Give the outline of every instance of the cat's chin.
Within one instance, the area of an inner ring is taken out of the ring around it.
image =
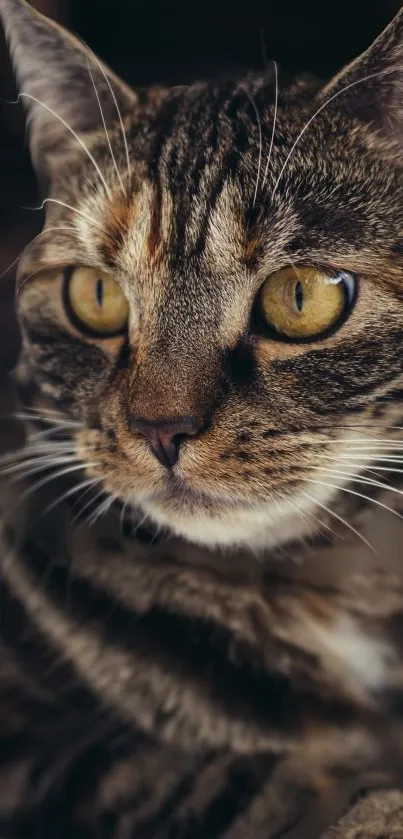
[[[312,524],[307,517],[298,516],[289,504],[282,504],[271,502],[255,505],[249,503],[227,506],[223,503],[209,507],[200,504],[198,509],[182,510],[168,501],[150,498],[141,501],[140,505],[145,514],[160,527],[167,529],[176,535],[194,543],[211,549],[236,547],[257,550],[269,549],[289,541],[302,538],[312,532]]]

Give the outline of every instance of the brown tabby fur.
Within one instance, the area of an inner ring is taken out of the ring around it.
[[[22,414],[4,427],[4,448],[17,450],[5,463],[1,489],[3,618],[1,628],[0,837],[28,837],[249,839],[330,835],[349,837],[403,836],[401,691],[403,586],[398,507],[402,442],[402,365],[403,190],[401,168],[403,14],[399,15],[370,50],[324,89],[303,79],[276,95],[275,71],[234,82],[199,83],[187,88],[131,92],[77,40],[35,12],[22,0],[0,0],[0,11],[29,113],[32,156],[46,195],[46,228],[20,259],[17,303],[24,344],[13,384]],[[358,275],[359,291],[353,311],[340,328],[317,342],[293,343],[271,340],[254,326],[254,300],[267,275],[290,263],[329,265]],[[127,335],[100,340],[82,334],[67,315],[63,294],[65,273],[80,264],[109,272],[125,291],[131,312]],[[202,432],[183,443],[175,469],[164,469],[132,425],[139,416],[155,423],[174,418],[196,418]],[[19,413],[10,403],[2,414]]]

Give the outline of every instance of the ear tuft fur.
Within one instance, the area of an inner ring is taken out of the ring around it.
[[[340,107],[351,116],[374,127],[388,141],[395,152],[403,156],[403,8],[369,48],[358,58],[340,72],[321,92],[320,99],[325,101],[333,96]]]
[[[0,0],[0,19],[4,26],[16,73],[19,89],[28,112],[32,158],[39,175],[46,177],[49,173],[51,161],[59,155],[71,150],[75,134],[83,134],[103,128],[99,104],[91,77],[92,73],[104,116],[115,124],[118,119],[116,103],[123,115],[137,102],[135,93],[98,60],[87,47],[57,24],[36,11],[24,0]]]

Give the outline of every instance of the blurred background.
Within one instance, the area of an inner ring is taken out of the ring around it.
[[[326,78],[366,48],[402,5],[401,0],[321,0],[205,0],[201,2],[186,0],[31,0],[33,6],[79,33],[97,53],[130,83],[141,85],[158,82],[178,84],[224,72],[229,73],[245,68],[261,69],[273,57],[283,69],[290,72],[309,71]],[[0,102],[0,274],[11,264],[41,225],[40,214],[22,208],[37,203],[36,186],[28,155],[23,114],[21,108]],[[13,290],[15,269],[11,268],[0,281],[0,374],[13,364],[18,346],[18,335],[14,319]],[[0,31],[0,100],[11,100],[16,94],[3,36]]]

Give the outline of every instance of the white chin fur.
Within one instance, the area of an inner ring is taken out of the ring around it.
[[[269,549],[286,542],[307,536],[317,530],[317,520],[310,515],[316,508],[315,499],[325,504],[332,492],[324,493],[323,488],[318,487],[310,490],[309,497],[303,493],[297,495],[288,501],[269,502],[251,507],[229,509],[215,514],[201,510],[199,514],[187,512],[180,514],[151,499],[142,500],[140,504],[145,513],[161,527],[167,528],[177,535],[197,544],[210,548],[243,547],[253,550]]]

